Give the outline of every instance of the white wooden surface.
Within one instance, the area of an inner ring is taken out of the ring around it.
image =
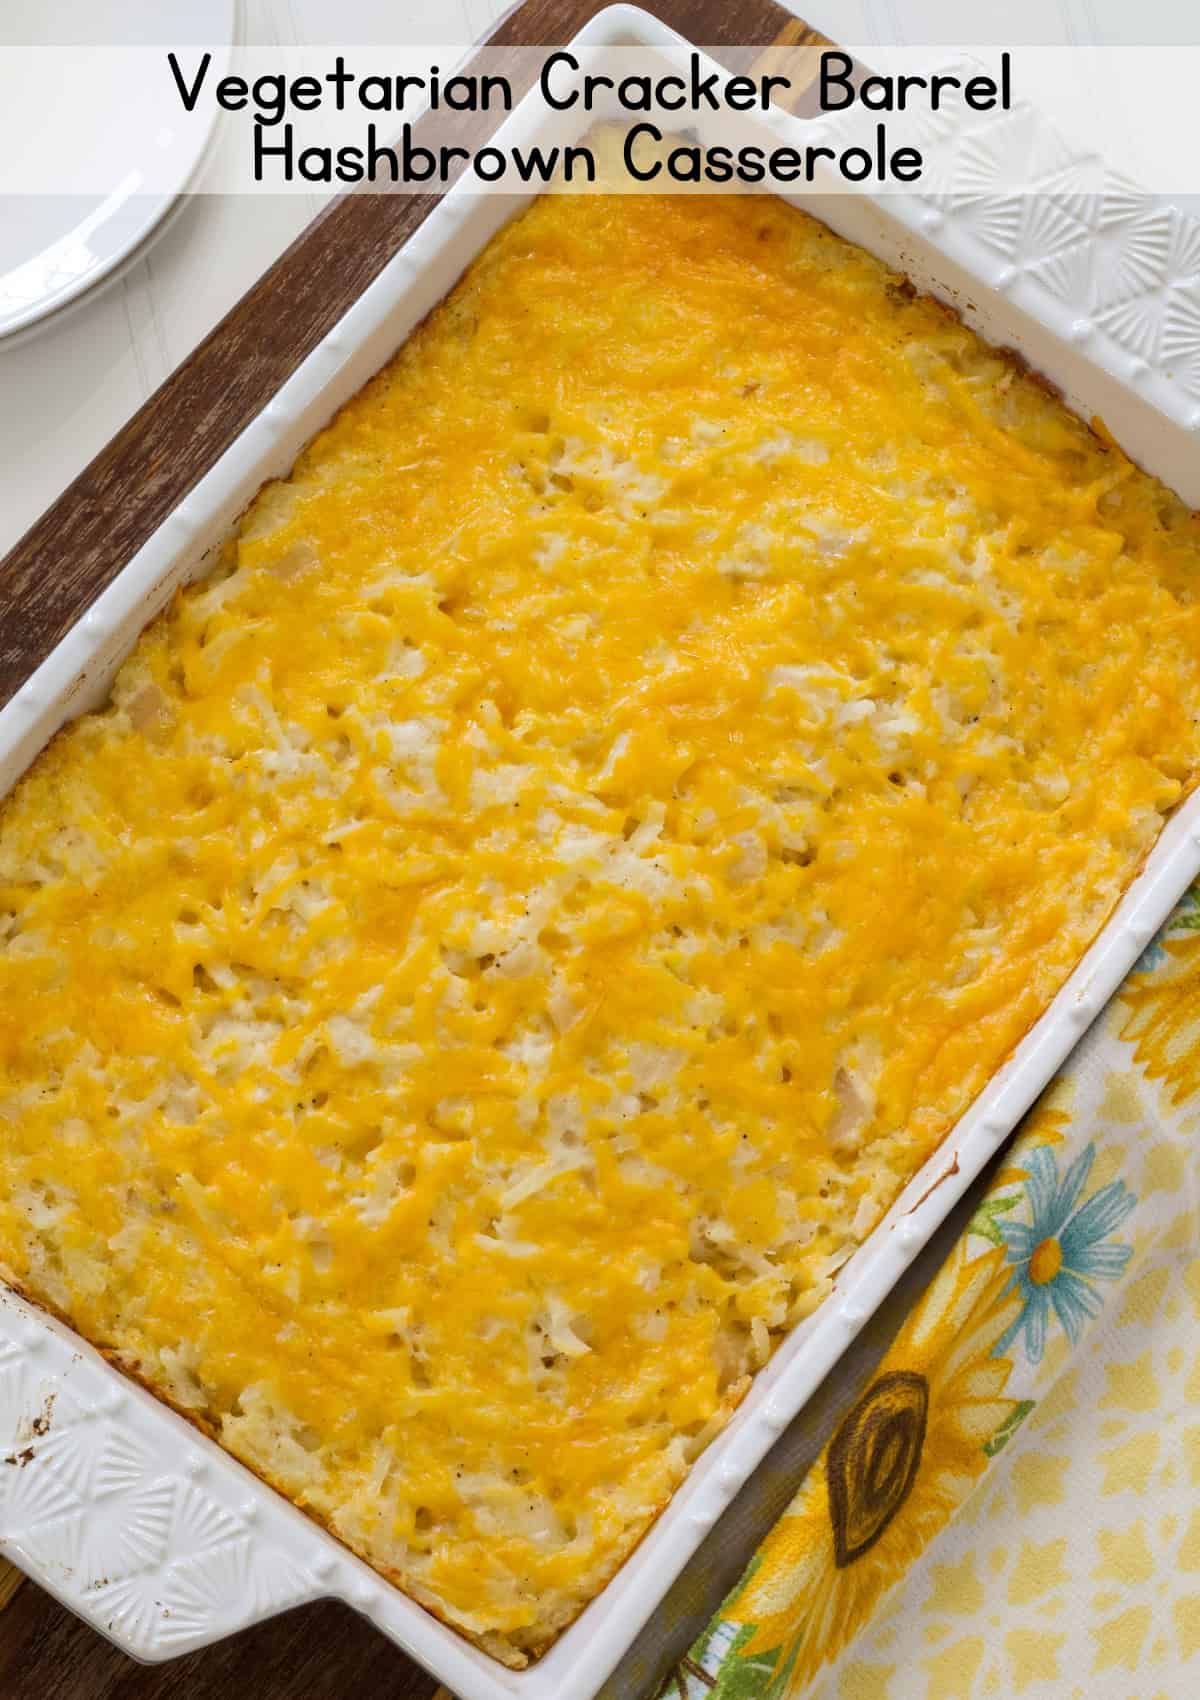
[[[322,202],[317,193],[275,197],[196,197],[178,207],[161,232],[110,283],[17,342],[0,344],[0,555],[9,547],[310,220]],[[858,45],[881,43],[947,44],[1200,41],[1200,5],[1188,0],[1028,0],[876,0],[802,0],[804,16],[834,39]],[[465,43],[478,38],[506,8],[509,0],[243,0],[242,37],[257,43],[291,45],[397,40]]]

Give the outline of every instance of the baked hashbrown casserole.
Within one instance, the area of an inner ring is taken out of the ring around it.
[[[213,573],[177,596],[121,669],[109,704],[59,735],[0,813],[0,1257],[3,1269],[431,1609],[511,1665],[541,1652],[616,1570],[768,1358],[1052,997],[1127,885],[1200,761],[1200,525],[1175,498],[943,309],[812,219],[764,197],[547,196],[503,230],[392,362],[253,504]]]

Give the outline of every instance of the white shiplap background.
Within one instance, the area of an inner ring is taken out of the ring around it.
[[[0,555],[9,547],[312,218],[322,200],[315,194],[272,197],[197,197],[179,206],[143,251],[106,285],[20,339],[0,342]],[[1013,0],[803,0],[806,19],[833,39],[857,45],[920,43],[984,46],[1000,43],[1200,42],[1200,2],[1193,0]],[[242,0],[241,30],[245,39],[266,45],[355,44],[377,41],[467,42],[478,38],[507,7],[507,0]]]

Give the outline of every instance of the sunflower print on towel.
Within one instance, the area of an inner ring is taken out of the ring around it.
[[[1192,1332],[1200,1310],[1200,1182],[1193,1166],[1200,1127],[1200,882],[1187,894],[1022,1127],[946,1261],[866,1384],[848,1387],[823,1453],[702,1635],[657,1691],[664,1700],[909,1700],[985,1700],[1015,1692],[1036,1700],[1127,1700],[1128,1695],[1200,1694],[1200,1511],[1185,1485],[1200,1483],[1200,1352]]]
[[[837,1657],[946,1524],[1033,1409],[1048,1337],[1055,1329],[1072,1345],[1101,1308],[1106,1287],[1123,1275],[1133,1250],[1119,1233],[1137,1200],[1120,1177],[1092,1187],[1097,1148],[1071,1134],[1069,1082],[1059,1082],[1027,1120],[1021,1138],[935,1279],[904,1324],[866,1388],[842,1415],[821,1457],[700,1640],[660,1689],[661,1700],[792,1700],[806,1691],[822,1667]]]
[[[1133,1046],[1135,1058],[1150,1079],[1162,1083],[1170,1103],[1176,1105],[1200,1091],[1200,962],[1200,886],[1193,887],[1143,954],[1136,971],[1124,985],[1118,997],[1127,1014],[1119,1037]]]
[[[764,1678],[758,1686],[728,1686],[730,1696],[781,1695],[803,1686],[833,1649],[841,1648],[964,1498],[989,1461],[985,1446],[1021,1418],[1020,1402],[1006,1394],[1012,1362],[996,1355],[996,1345],[1018,1316],[1020,1300],[1011,1289],[1010,1270],[999,1250],[972,1257],[963,1240],[907,1323],[869,1387],[843,1417],[823,1457],[764,1545],[752,1573],[722,1613],[735,1630],[738,1659]]]

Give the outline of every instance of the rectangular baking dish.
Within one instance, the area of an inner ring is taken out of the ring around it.
[[[1112,918],[1056,1000],[837,1278],[835,1294],[794,1331],[622,1570],[542,1660],[521,1673],[504,1669],[449,1630],[57,1322],[0,1288],[0,1550],[64,1603],[138,1659],[167,1660],[304,1601],[335,1595],[360,1611],[464,1700],[590,1700],[726,1505],[1063,1060],[1200,869],[1200,794],[1179,809]],[[1004,218],[986,217],[983,202],[829,194],[789,197],[955,306],[987,339],[1016,348],[1087,417],[1098,416],[1135,459],[1200,506],[1200,347],[1195,282],[1180,255],[1200,253],[1200,226],[1139,198],[1114,178],[1085,205],[1058,174],[1051,192],[1006,198]],[[517,197],[475,197],[455,189],[0,713],[0,795],[66,720],[102,700],[117,665],[177,586],[199,573],[261,483],[286,471],[303,445],[385,361],[518,205]],[[617,5],[596,16],[574,45],[668,50],[682,39],[637,8]],[[569,141],[604,112],[546,118],[525,101],[506,123],[500,141]],[[746,129],[791,132],[790,117],[746,119]],[[1140,268],[1132,285],[1121,254],[1136,243]],[[700,139],[728,139],[717,117]]]

